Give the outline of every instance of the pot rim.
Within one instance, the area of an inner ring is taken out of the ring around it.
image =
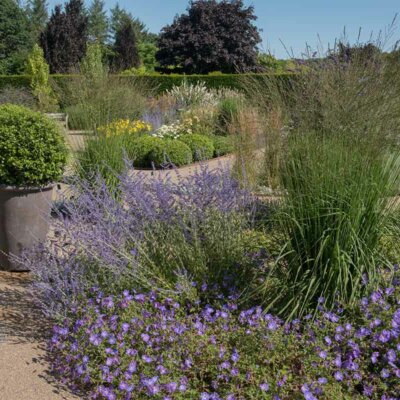
[[[4,184],[0,184],[0,191],[13,191],[17,192],[42,191],[46,191],[52,189],[53,189],[56,184],[57,183],[52,183],[42,186],[12,186]]]

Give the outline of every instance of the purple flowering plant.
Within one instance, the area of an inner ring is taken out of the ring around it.
[[[394,400],[400,397],[400,310],[398,281],[374,293],[360,304],[351,314],[339,308],[334,312],[321,309],[315,321],[310,316],[287,323],[270,314],[265,314],[260,307],[239,309],[235,292],[227,296],[211,291],[220,301],[220,307],[204,303],[183,303],[153,292],[147,294],[125,291],[117,296],[106,296],[99,290],[93,289],[88,300],[73,310],[73,316],[55,327],[49,350],[54,354],[54,368],[66,382],[95,399],[251,399],[369,399]]]
[[[196,297],[197,288],[192,285],[193,280],[199,285],[204,282],[221,285],[229,278],[235,286],[250,291],[252,281],[256,281],[263,268],[263,262],[268,256],[265,250],[261,251],[252,243],[247,246],[247,231],[254,225],[252,220],[254,200],[231,176],[228,170],[209,171],[205,166],[192,176],[178,179],[149,178],[140,173],[127,173],[120,177],[120,196],[116,197],[100,177],[96,183],[80,180],[78,196],[66,204],[67,212],[59,216],[55,231],[55,238],[28,255],[22,260],[35,277],[34,290],[46,313],[51,315],[64,314],[71,304],[86,296],[89,287],[98,287],[110,294],[118,293],[125,289],[148,291],[155,288],[178,296]]]

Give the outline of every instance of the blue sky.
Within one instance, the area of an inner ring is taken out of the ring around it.
[[[245,0],[245,5],[254,5],[255,13],[258,17],[257,26],[262,29],[263,48],[270,51],[280,58],[286,58],[286,51],[280,42],[282,40],[286,47],[292,48],[295,56],[299,56],[305,48],[306,42],[314,48],[318,43],[318,34],[324,46],[334,42],[335,38],[340,37],[345,26],[350,40],[356,39],[360,26],[363,33],[362,38],[367,39],[372,31],[376,35],[380,30],[384,30],[391,22],[396,13],[400,12],[400,0]],[[163,26],[171,22],[176,14],[184,13],[189,0],[120,0],[119,4],[134,15],[144,21],[151,31],[158,33]],[[49,0],[50,7],[63,2],[62,0]],[[115,6],[116,0],[106,0],[107,7]],[[396,30],[396,38],[400,38],[400,30]],[[86,0],[86,4],[90,4],[90,0]],[[397,24],[400,25],[400,17]]]

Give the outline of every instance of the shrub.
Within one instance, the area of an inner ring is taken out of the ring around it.
[[[350,318],[339,312],[320,311],[317,320],[305,319],[284,323],[273,315],[263,313],[260,307],[240,310],[233,294],[227,297],[216,291],[214,296],[220,299],[222,305],[183,303],[173,298],[166,298],[155,292],[147,294],[126,291],[116,296],[109,296],[98,290],[92,290],[91,299],[73,309],[71,316],[55,328],[50,347],[55,360],[53,366],[63,379],[78,388],[88,390],[88,396],[121,399],[128,397],[134,399],[173,397],[179,399],[301,399],[395,399],[400,390],[398,361],[400,328],[399,287],[390,285],[364,299],[357,307],[358,318]]]
[[[42,186],[56,181],[60,179],[66,164],[67,152],[64,139],[55,123],[39,113],[30,110],[24,107],[13,105],[2,105],[0,109],[0,183],[13,186]]]
[[[180,86],[174,86],[171,90],[167,90],[167,94],[175,98],[177,102],[180,106],[184,108],[188,108],[192,106],[201,106],[216,105],[217,99],[213,92],[212,92],[206,87],[205,83],[201,81],[194,84],[183,81]]]
[[[134,166],[139,167],[152,167],[150,158],[150,154],[155,147],[159,145],[163,141],[160,138],[148,135],[143,135],[133,140],[128,142],[126,148],[129,159],[133,160]]]
[[[152,164],[153,162],[156,167],[178,166],[176,167],[183,166],[189,164],[193,162],[192,152],[188,145],[178,140],[165,139],[158,142],[157,143],[150,153],[149,158]]]
[[[244,230],[252,225],[251,210],[252,198],[232,178],[228,169],[210,170],[202,167],[189,177],[177,177],[177,181],[155,176],[150,179],[139,172],[133,173],[127,171],[120,179],[118,198],[101,177],[79,180],[76,193],[80,195],[65,203],[63,214],[67,218],[60,218],[56,226],[60,241],[50,242],[26,255],[24,262],[27,268],[32,271],[36,281],[34,291],[45,313],[53,316],[65,314],[71,304],[87,296],[87,289],[94,285],[111,294],[127,288],[149,290],[157,288],[164,292],[175,293],[183,299],[197,297],[191,282],[195,280],[199,286],[208,279],[210,286],[223,283],[229,276],[244,293],[252,289],[252,274],[261,273],[259,258],[248,255],[248,247],[243,245]]]
[[[35,44],[28,58],[26,68],[27,72],[31,77],[31,88],[34,95],[37,99],[40,110],[46,112],[53,112],[58,109],[58,105],[51,87],[49,83],[49,67],[45,60],[42,48],[37,44]]]
[[[188,145],[192,152],[193,158],[195,161],[208,160],[214,156],[214,145],[212,139],[206,136],[197,134],[190,134],[182,136],[179,140],[184,143]]]
[[[234,151],[234,147],[232,137],[228,136],[224,136],[214,135],[213,134],[212,139],[214,147],[214,156],[216,157],[223,156],[227,154],[231,153]]]

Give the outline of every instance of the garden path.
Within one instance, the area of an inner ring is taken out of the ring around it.
[[[48,322],[34,305],[30,296],[28,289],[31,277],[26,273],[18,273],[0,272],[0,399],[5,400],[72,400],[77,398],[58,385],[51,375],[44,345],[45,335],[52,328]]]

